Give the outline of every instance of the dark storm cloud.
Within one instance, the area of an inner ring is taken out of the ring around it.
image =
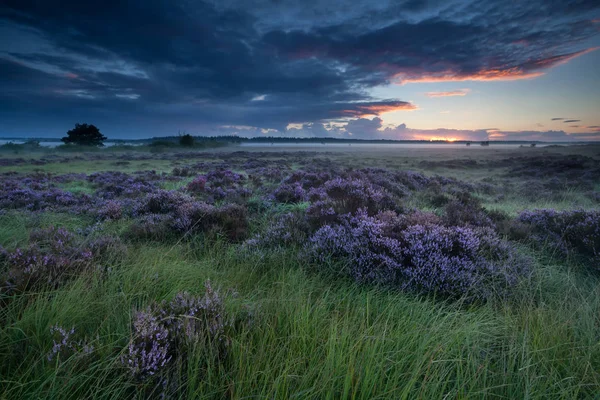
[[[74,115],[108,119],[125,124],[143,124],[154,129],[173,119],[191,129],[216,124],[237,124],[281,130],[289,123],[314,123],[351,117],[376,116],[389,111],[416,109],[415,105],[400,99],[383,100],[370,97],[369,89],[392,82],[472,80],[511,80],[538,76],[548,69],[590,50],[583,43],[599,32],[592,20],[600,16],[598,1],[537,1],[512,4],[496,1],[392,1],[308,0],[302,3],[289,0],[203,1],[107,1],[100,3],[72,1],[5,0],[0,7],[0,82],[4,91],[0,96],[2,129],[19,124],[24,115],[51,116],[47,119],[71,125]],[[319,125],[310,125],[316,133]]]

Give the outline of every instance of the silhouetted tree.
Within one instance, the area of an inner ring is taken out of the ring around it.
[[[195,140],[193,136],[189,134],[185,134],[181,136],[180,137],[179,142],[181,146],[190,147],[194,146]]]
[[[107,139],[99,130],[96,126],[92,125],[84,124],[80,124],[76,123],[74,128],[67,132],[67,136],[62,138],[61,141],[67,144],[71,143],[79,145],[88,146],[104,146],[103,141]]]

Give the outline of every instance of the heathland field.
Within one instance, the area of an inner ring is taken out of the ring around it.
[[[541,399],[599,398],[600,386],[600,146],[500,147],[382,147],[322,145],[307,149],[288,147],[230,147],[200,151],[125,146],[86,152],[55,150],[25,151],[14,146],[0,154],[0,399],[159,398],[260,399],[436,399],[440,398]]]

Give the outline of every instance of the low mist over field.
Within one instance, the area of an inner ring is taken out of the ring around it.
[[[600,390],[600,53],[600,3],[589,1],[507,3],[491,1],[247,1],[47,2],[7,0],[0,9],[0,399],[489,399],[596,399]]]

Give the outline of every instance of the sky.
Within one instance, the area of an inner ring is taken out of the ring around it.
[[[516,140],[568,141],[600,140],[600,2],[596,0],[535,0],[514,2],[474,0],[163,0],[86,2],[80,1],[3,0],[0,6],[0,137],[60,137],[76,123],[94,123],[108,138],[142,138],[190,133],[196,135],[219,135],[359,138],[364,139]]]

